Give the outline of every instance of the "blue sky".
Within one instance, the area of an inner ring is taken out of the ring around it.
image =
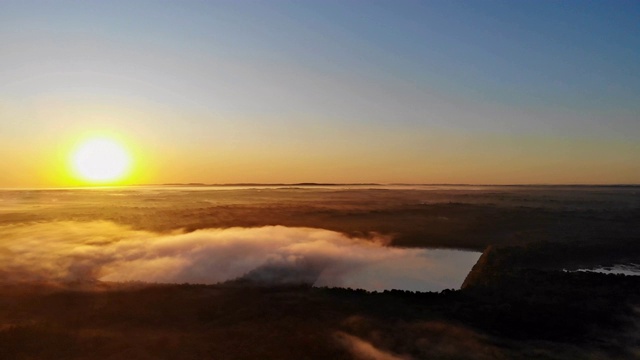
[[[36,170],[33,158],[52,149],[64,149],[64,143],[84,132],[105,131],[121,133],[144,152],[165,151],[179,165],[163,164],[147,155],[155,170],[148,181],[294,181],[521,182],[640,182],[640,150],[636,140],[640,134],[640,5],[635,1],[71,1],[48,2],[0,1],[0,137],[8,145],[0,146],[0,155],[8,156],[21,144],[33,142],[23,173]],[[23,181],[23,177],[6,180],[7,185]]]

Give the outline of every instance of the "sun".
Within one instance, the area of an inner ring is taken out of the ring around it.
[[[81,143],[72,154],[71,159],[71,164],[75,175],[80,179],[84,181],[96,184],[106,184],[116,182],[125,178],[130,169],[132,160],[130,154],[124,146],[115,140],[108,138],[91,138]]]

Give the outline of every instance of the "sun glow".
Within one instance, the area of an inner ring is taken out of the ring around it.
[[[130,154],[124,146],[115,140],[107,138],[92,138],[81,143],[72,154],[71,163],[75,176],[84,181],[96,184],[100,184],[113,183],[122,180],[127,176],[130,169],[132,160]]]

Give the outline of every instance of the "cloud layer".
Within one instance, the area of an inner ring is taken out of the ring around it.
[[[28,281],[72,281],[77,280],[136,281],[174,283],[216,283],[243,277],[262,282],[300,282],[323,286],[344,286],[374,290],[397,288],[416,290],[436,290],[459,285],[480,254],[455,251],[393,248],[383,246],[389,240],[379,235],[367,240],[350,238],[340,233],[321,229],[274,226],[255,228],[208,229],[185,233],[164,234],[135,230],[110,222],[51,222],[32,224],[18,224],[0,227],[0,278],[7,282]]]

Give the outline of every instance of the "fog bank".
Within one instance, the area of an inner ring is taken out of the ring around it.
[[[110,222],[56,222],[8,225],[0,227],[0,277],[4,282],[97,280],[106,281],[136,281],[170,283],[194,283],[213,284],[243,277],[265,283],[306,283],[318,286],[336,286],[380,290],[397,288],[406,290],[437,291],[447,288],[459,287],[467,273],[479,257],[480,253],[445,250],[387,248],[388,238],[376,234],[370,239],[350,238],[341,233],[321,229],[274,226],[250,228],[205,229],[187,233],[177,232],[165,234],[136,230]]]

